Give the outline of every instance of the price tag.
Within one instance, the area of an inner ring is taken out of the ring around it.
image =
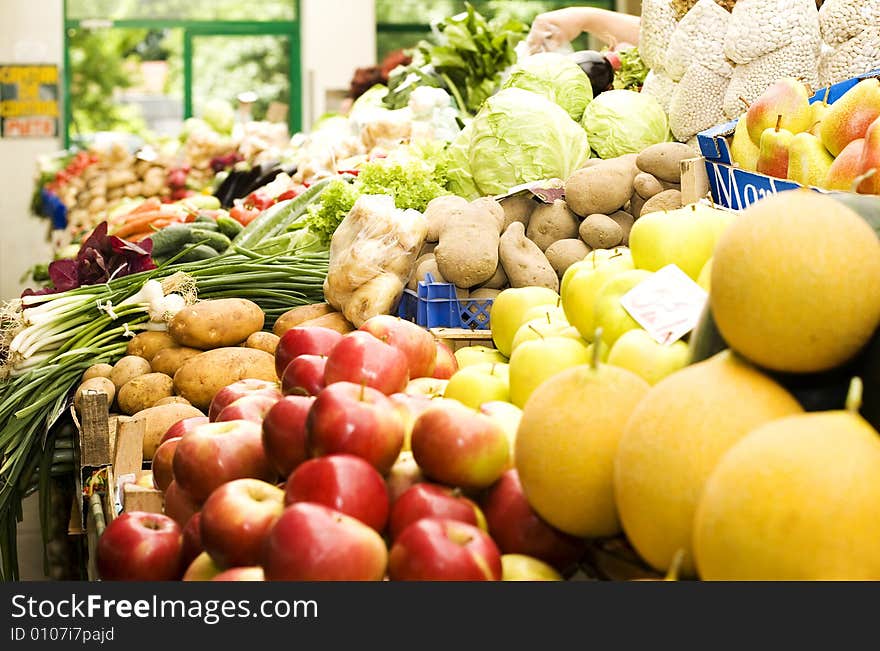
[[[691,331],[697,324],[708,297],[707,293],[678,267],[673,264],[661,269],[635,287],[621,298],[621,305],[658,343],[670,345]]]

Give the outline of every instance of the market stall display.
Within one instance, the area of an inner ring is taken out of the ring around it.
[[[50,468],[54,424],[70,403],[84,420],[94,399],[140,428],[138,453],[150,470],[134,478],[163,505],[150,515],[126,503],[124,487],[90,482],[110,506],[94,552],[95,577],[107,580],[411,580],[714,579],[880,579],[876,349],[880,322],[880,199],[873,150],[880,118],[876,78],[868,74],[818,92],[820,34],[831,33],[831,2],[820,16],[812,1],[645,2],[639,51],[520,56],[525,25],[487,21],[472,9],[437,26],[435,43],[421,43],[413,62],[356,101],[349,115],[329,117],[265,157],[223,137],[186,141],[217,159],[218,178],[199,177],[200,192],[174,201],[173,187],[105,211],[74,253],[48,265],[49,283],[8,306],[3,314],[4,381],[0,386],[4,576],[15,576],[15,513],[21,493]],[[701,147],[729,148],[731,170],[767,180],[768,195],[738,206],[696,188],[692,174],[705,165],[688,141],[698,133]],[[98,178],[100,159],[85,155],[69,171]],[[456,348],[437,326],[474,329]],[[780,16],[781,30],[758,19],[768,11]]]

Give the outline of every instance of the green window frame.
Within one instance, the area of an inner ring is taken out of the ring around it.
[[[183,29],[183,54],[184,118],[192,117],[193,109],[193,39],[202,36],[284,36],[288,38],[290,67],[290,87],[288,117],[288,126],[291,134],[298,132],[302,126],[301,19],[300,0],[289,0],[295,12],[295,20],[257,21],[229,20],[183,20],[160,18],[110,19],[92,19],[70,18],[68,0],[64,0],[62,99],[64,108],[63,135],[65,148],[70,146],[70,124],[71,116],[70,105],[71,67],[69,44],[70,31],[95,26],[102,28],[169,29]]]

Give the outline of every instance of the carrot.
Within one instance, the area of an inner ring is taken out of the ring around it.
[[[136,214],[156,210],[160,208],[162,204],[156,197],[151,197],[142,202],[139,206],[132,210],[130,214]]]
[[[129,219],[112,234],[125,239],[129,234],[141,231],[150,224],[159,219],[176,219],[177,215],[161,210],[139,213],[134,219]]]
[[[156,232],[152,231],[142,231],[124,238],[131,242],[137,243],[152,236]]]

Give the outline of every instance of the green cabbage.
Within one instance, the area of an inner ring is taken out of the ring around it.
[[[525,59],[514,68],[503,88],[519,88],[543,95],[566,110],[573,120],[580,121],[587,106],[593,98],[592,86],[589,78],[580,66],[572,59],[560,54],[547,52],[536,54]]]
[[[469,155],[471,135],[471,125],[467,125],[459,134],[446,150],[444,162],[446,170],[447,182],[447,189],[454,194],[470,200],[479,198],[481,194],[474,182],[470,167]]]
[[[510,188],[524,183],[551,178],[565,179],[591,155],[586,133],[560,106],[538,94],[517,88],[508,88],[488,99],[472,122],[468,163],[473,180],[480,195],[494,195],[506,193]]]
[[[638,153],[650,145],[668,141],[671,137],[667,115],[657,100],[648,94],[627,90],[612,90],[601,93],[587,106],[582,119],[582,124],[588,135],[591,146],[601,159],[607,159],[631,153]]]

